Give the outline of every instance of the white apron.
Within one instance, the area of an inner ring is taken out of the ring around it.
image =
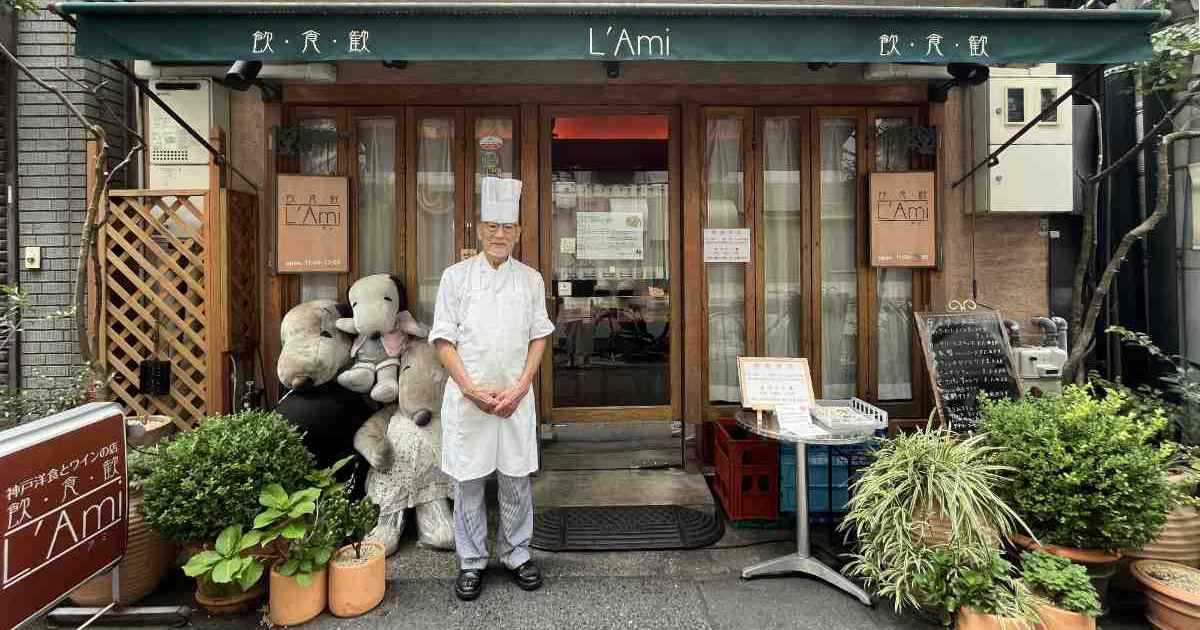
[[[507,264],[493,274],[482,274],[479,265],[489,266],[481,253],[472,260],[459,303],[462,314],[457,349],[469,377],[478,387],[499,390],[510,387],[518,381],[524,368],[530,342],[531,321],[528,296],[513,264]],[[528,392],[510,417],[504,418],[483,412],[464,396],[452,378],[445,388],[442,408],[443,452],[442,469],[455,480],[464,481],[483,477],[496,470],[508,476],[525,476],[537,470],[536,410],[533,389]]]

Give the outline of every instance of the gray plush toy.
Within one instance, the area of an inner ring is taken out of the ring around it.
[[[452,481],[441,469],[441,442],[440,407],[448,375],[438,359],[435,350],[422,338],[414,337],[401,358],[397,403],[381,410],[370,418],[356,437],[356,446],[361,438],[365,445],[387,441],[394,455],[394,464],[387,467],[373,463],[367,477],[367,496],[381,508],[379,523],[369,537],[384,543],[387,556],[394,553],[404,528],[406,508],[415,508],[419,544],[429,547],[448,550],[454,547],[451,504]]]
[[[399,359],[407,347],[410,335],[422,338],[428,336],[429,328],[418,323],[407,310],[406,294],[400,279],[388,274],[375,274],[357,280],[348,291],[353,317],[339,319],[336,324],[339,329],[356,337],[350,351],[354,364],[338,376],[338,383],[352,391],[369,394],[372,400],[385,404],[396,402]]]

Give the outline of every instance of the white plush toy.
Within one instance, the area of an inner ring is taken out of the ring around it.
[[[417,322],[408,311],[406,294],[400,279],[388,274],[375,274],[357,280],[348,291],[353,317],[338,319],[337,324],[338,329],[357,336],[351,348],[352,366],[337,376],[338,383],[351,391],[369,394],[371,399],[384,404],[395,402],[397,397],[399,358],[408,346],[410,336],[425,338],[430,328]]]
[[[372,416],[354,438],[356,446],[372,466],[367,477],[367,496],[381,508],[379,522],[369,537],[384,543],[387,556],[395,553],[404,527],[406,508],[415,508],[419,544],[429,547],[447,550],[454,548],[451,505],[452,481],[441,469],[441,444],[440,407],[448,375],[438,359],[435,351],[422,337],[414,337],[401,358],[397,404],[382,409]],[[392,447],[384,450],[395,459],[389,467],[371,460],[381,441]]]

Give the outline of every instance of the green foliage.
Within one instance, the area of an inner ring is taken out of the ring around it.
[[[1045,544],[1110,551],[1140,548],[1155,538],[1165,521],[1172,494],[1166,478],[1166,463],[1172,448],[1152,444],[1167,422],[1160,409],[1145,417],[1127,411],[1127,398],[1121,391],[1107,390],[1102,398],[1092,396],[1088,389],[1070,385],[1061,396],[981,401],[982,427],[990,443],[1002,449],[994,453],[995,462],[1008,467],[1008,482],[1001,487],[1001,494]]]
[[[1192,21],[1175,23],[1151,34],[1153,53],[1150,59],[1136,63],[1140,75],[1140,89],[1143,93],[1160,92],[1175,92],[1185,89],[1190,78],[1192,65],[1191,56],[1200,52],[1200,25]]]
[[[254,529],[261,534],[261,544],[274,546],[278,553],[278,573],[294,577],[302,585],[306,586],[311,583],[311,574],[325,566],[346,537],[352,510],[348,497],[348,489],[336,481],[334,474],[352,460],[352,456],[339,461],[329,468],[311,472],[305,477],[311,485],[289,494],[280,484],[271,484],[264,488],[258,501],[265,509],[254,518]]]
[[[7,13],[37,12],[40,8],[39,3],[35,0],[0,0],[0,12]]]
[[[1120,338],[1122,342],[1142,349],[1161,365],[1169,367],[1170,373],[1158,379],[1162,386],[1162,391],[1146,386],[1140,387],[1131,399],[1135,404],[1147,406],[1157,404],[1164,410],[1170,422],[1169,438],[1187,444],[1200,444],[1200,371],[1184,356],[1166,354],[1155,344],[1148,334],[1136,332],[1117,326],[1111,326],[1105,331]]]
[[[253,530],[243,533],[242,525],[232,525],[221,531],[215,542],[214,549],[202,551],[192,556],[182,570],[186,575],[197,579],[205,590],[214,590],[219,594],[227,595],[248,590],[258,583],[264,571],[264,567],[260,559],[245,552],[260,543],[261,533]]]
[[[1007,536],[1024,524],[994,490],[1009,470],[992,462],[998,453],[978,436],[962,440],[947,430],[928,428],[883,441],[874,461],[855,484],[847,513],[839,529],[852,532],[858,541],[857,552],[845,572],[861,579],[878,594],[893,599],[897,611],[922,605],[920,592],[915,583],[916,577],[928,569],[931,550],[953,546],[956,557],[969,566],[983,566],[996,544],[995,535]],[[949,537],[932,535],[931,518],[945,519]]]
[[[1092,584],[1085,567],[1072,563],[1069,559],[1038,550],[1024,552],[1021,559],[1023,579],[1026,585],[1034,595],[1045,599],[1057,608],[1094,617],[1100,616],[1101,610],[1098,594]]]
[[[313,458],[304,447],[297,429],[276,414],[249,410],[239,414],[210,418],[194,430],[181,434],[161,449],[161,460],[144,484],[144,509],[148,522],[165,537],[180,543],[210,541],[230,525],[250,526],[258,512],[258,500],[263,488],[275,483],[285,488],[298,486],[312,470]]]
[[[984,557],[978,559],[977,554],[963,555],[959,549],[946,547],[926,552],[928,562],[916,576],[915,583],[923,595],[925,608],[938,612],[945,625],[950,625],[959,609],[965,607],[981,613],[1034,621],[1036,616],[1024,585],[1014,579],[1014,567],[1001,556],[998,548],[990,547]]]
[[[369,500],[364,498],[352,504],[346,517],[344,536],[351,540],[354,546],[356,558],[361,558],[361,546],[363,541],[378,523],[380,508]]]
[[[98,393],[107,388],[112,375],[103,375],[89,365],[76,367],[65,382],[55,381],[52,387],[41,389],[0,388],[0,430],[47,417],[97,399]],[[28,377],[36,380],[44,378],[42,374],[36,367],[28,370]]]

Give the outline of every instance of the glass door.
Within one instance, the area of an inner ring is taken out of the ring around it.
[[[544,116],[542,226],[542,254],[550,314],[555,323],[550,364],[543,377],[544,405],[554,423],[677,419],[672,407],[678,382],[675,364],[673,273],[677,229],[671,113],[606,113],[558,113]]]

